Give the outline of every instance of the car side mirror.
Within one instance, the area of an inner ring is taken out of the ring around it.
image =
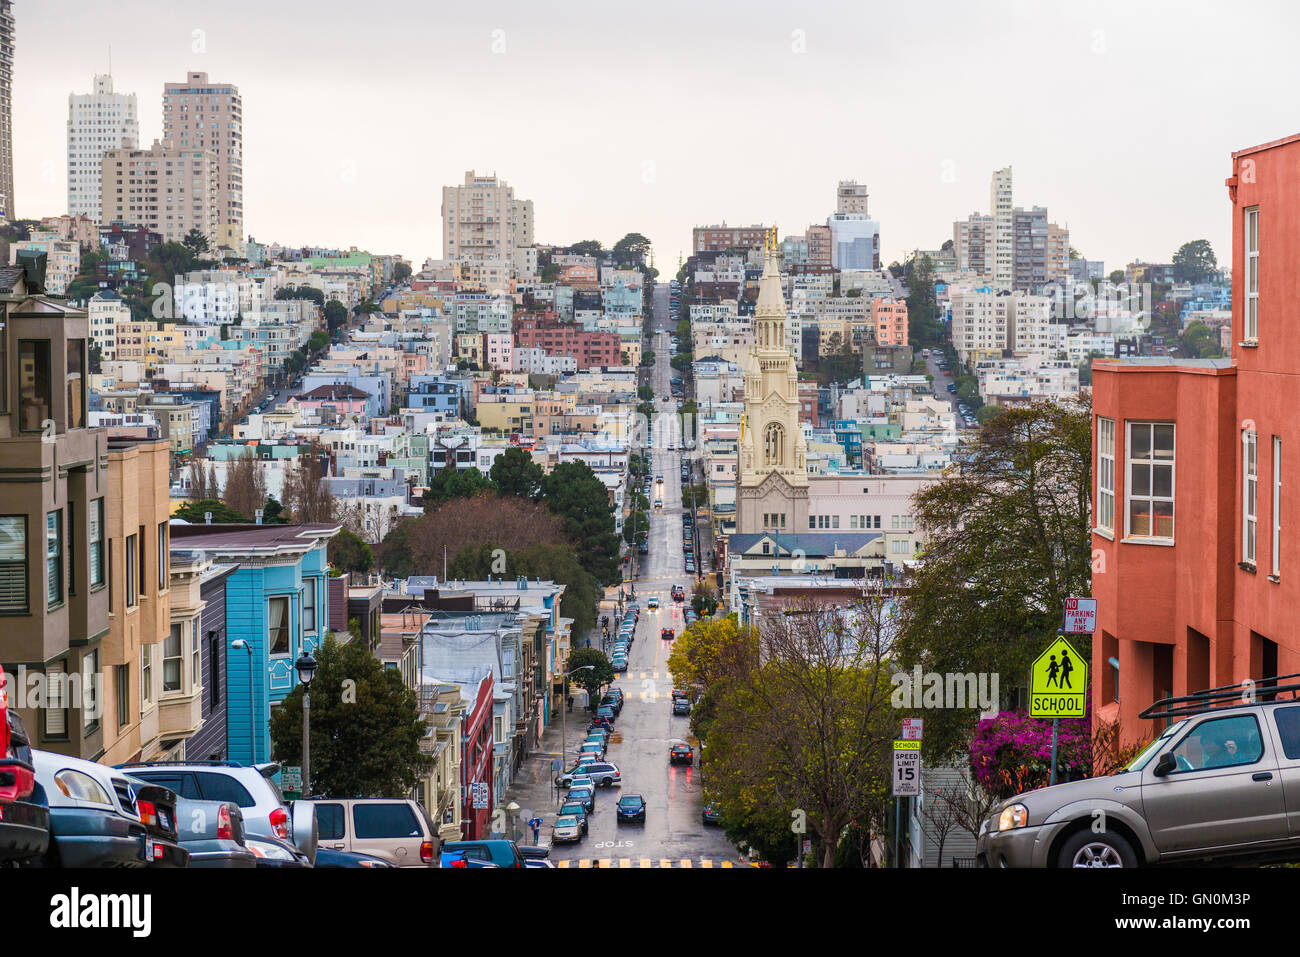
[[[1171,753],[1166,752],[1159,759],[1153,773],[1157,777],[1162,777],[1167,775],[1176,769],[1176,761]]]

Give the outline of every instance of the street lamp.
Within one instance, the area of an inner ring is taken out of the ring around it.
[[[521,806],[516,802],[512,800],[505,808],[510,818],[510,835],[512,840],[517,840],[517,816]]]
[[[249,703],[250,713],[250,763],[256,763],[256,727],[253,670],[253,652],[250,644],[243,639],[237,639],[231,643],[231,649],[247,651],[249,658],[249,665],[248,670],[250,699]]]
[[[565,680],[564,682],[565,706],[562,710],[562,745],[561,762],[563,771],[563,765],[567,764],[567,714],[568,678],[580,671],[596,669],[594,665],[587,665],[578,667],[568,672],[564,676]]]
[[[302,785],[304,799],[311,796],[310,759],[310,740],[309,736],[310,718],[310,701],[309,688],[318,667],[316,660],[304,650],[295,663],[299,679],[304,688],[303,703]]]

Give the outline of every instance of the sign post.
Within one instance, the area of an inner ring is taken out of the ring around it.
[[[1030,680],[1030,717],[1053,718],[1051,768],[1050,784],[1055,784],[1057,775],[1057,743],[1060,717],[1082,718],[1086,715],[1087,663],[1061,634],[1032,664]],[[1095,623],[1095,599],[1068,599],[1072,602],[1092,601],[1091,615]],[[1071,613],[1067,608],[1066,617],[1068,622]]]
[[[920,793],[921,753],[920,725],[922,719],[904,719],[903,738],[893,741],[893,794],[895,800],[894,853],[894,867],[900,867],[899,853],[902,819],[901,811],[903,798],[915,799]]]

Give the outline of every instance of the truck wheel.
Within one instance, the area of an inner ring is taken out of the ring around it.
[[[1058,858],[1058,866],[1062,868],[1136,868],[1138,864],[1137,856],[1129,842],[1120,835],[1113,833],[1097,834],[1085,829],[1069,838],[1061,848]]]

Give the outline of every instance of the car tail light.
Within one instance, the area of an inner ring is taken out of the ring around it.
[[[230,812],[228,807],[224,804],[219,806],[217,814],[218,819],[217,834],[217,839],[222,840],[233,840],[233,826]]]
[[[426,864],[431,862],[433,858],[433,843],[430,841],[423,841],[420,847],[420,854],[421,862]]]
[[[150,801],[139,799],[137,805],[141,822],[147,825],[158,825],[158,819],[154,803]]]
[[[467,861],[462,858],[453,861],[450,866],[454,868],[468,868]]]
[[[274,836],[280,839],[286,840],[289,838],[288,827],[288,816],[286,811],[282,808],[278,808],[270,813],[269,822]]]

